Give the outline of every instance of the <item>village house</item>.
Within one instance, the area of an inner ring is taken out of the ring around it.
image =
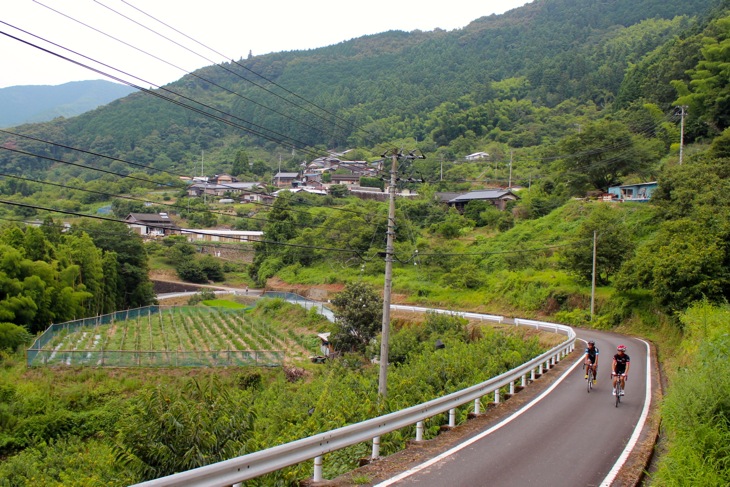
[[[125,219],[125,223],[136,233],[144,237],[162,237],[168,235],[179,233],[179,228],[172,222],[167,213],[152,214],[136,213],[130,213]]]
[[[279,172],[274,176],[273,181],[274,185],[281,188],[284,187],[294,186],[298,181],[299,177],[299,173],[295,172]]]
[[[236,181],[224,183],[214,183],[210,182],[202,183],[195,183],[189,186],[187,190],[189,196],[196,197],[206,195],[220,197],[226,196],[235,197],[247,201],[260,201],[265,195],[265,188],[261,183],[255,182],[241,182]]]
[[[471,201],[486,201],[490,203],[500,210],[504,210],[509,202],[514,201],[520,198],[510,190],[506,189],[491,189],[489,190],[478,190],[469,192],[458,196],[449,200],[447,204],[456,208],[459,212],[463,212],[466,205]]]
[[[223,229],[181,229],[180,233],[187,238],[188,241],[193,243],[200,242],[251,242],[263,240],[263,231],[243,231]]]
[[[465,160],[470,161],[485,159],[489,157],[489,154],[485,152],[475,152],[477,153],[470,154],[466,156],[465,155]]]
[[[343,184],[349,186],[359,186],[360,176],[351,174],[337,174],[333,173],[330,180],[332,184]]]

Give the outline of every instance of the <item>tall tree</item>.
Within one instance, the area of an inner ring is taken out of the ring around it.
[[[382,326],[382,315],[383,301],[379,294],[375,292],[373,288],[363,282],[356,282],[349,285],[332,300],[332,304],[336,307],[335,315],[336,331],[331,340],[340,351],[354,351],[363,352],[369,343],[376,337]]]
[[[232,173],[235,177],[251,171],[250,163],[248,153],[244,150],[239,150],[237,153],[233,163],[232,169]]]
[[[267,222],[264,228],[264,240],[256,243],[255,248],[256,252],[252,264],[249,268],[249,274],[260,284],[264,284],[266,280],[273,275],[287,263],[294,262],[285,262],[287,254],[286,243],[295,238],[298,233],[296,220],[291,209],[291,192],[281,192],[267,218]]]
[[[625,260],[630,257],[633,250],[633,244],[630,237],[631,232],[623,222],[623,218],[620,212],[606,204],[599,204],[584,221],[579,228],[574,245],[566,249],[563,254],[563,263],[567,269],[584,282],[591,282],[593,270],[593,247],[594,231],[596,235],[596,282],[600,285],[607,285],[611,277],[618,272]]]
[[[632,134],[623,123],[603,120],[588,125],[578,133],[563,139],[558,147],[563,157],[559,164],[565,172],[564,176],[575,194],[580,194],[589,188],[606,191],[611,187],[622,183],[624,177],[630,174],[645,176],[650,173],[652,163],[657,161],[662,152],[659,141],[651,141]]]
[[[718,132],[730,127],[730,16],[716,20],[707,28],[701,51],[702,57],[695,68],[690,70],[691,80],[688,85],[682,81],[675,81],[673,85],[680,95],[674,104],[690,106],[690,112]]]
[[[97,246],[107,252],[111,251],[115,253],[119,264],[118,274],[123,284],[123,297],[122,301],[123,307],[135,308],[155,303],[155,297],[152,283],[149,277],[149,266],[147,253],[141,238],[128,227],[122,223],[104,221],[99,223],[91,222],[84,222],[78,226],[78,230],[87,232]]]

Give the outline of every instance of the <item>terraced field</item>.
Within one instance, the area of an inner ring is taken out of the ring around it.
[[[292,329],[279,329],[266,322],[248,315],[244,310],[204,307],[165,307],[155,306],[136,310],[128,314],[118,313],[95,320],[84,320],[51,326],[28,351],[28,366],[77,366],[81,365],[96,366],[233,366],[250,365],[269,366],[282,365],[284,361],[311,356],[315,343],[310,332],[302,334]]]

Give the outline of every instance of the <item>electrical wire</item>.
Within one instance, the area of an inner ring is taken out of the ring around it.
[[[0,204],[6,205],[46,211],[50,213],[57,213],[118,223],[127,224],[125,221],[98,215],[91,215],[68,210],[47,207],[25,203],[0,199]],[[357,254],[357,252],[351,249],[345,249],[330,247],[324,247],[266,240],[263,239],[256,242],[259,243],[287,247],[315,250]],[[201,235],[212,235],[209,233],[191,229],[185,229],[186,233]],[[165,226],[152,224],[146,224],[146,227],[164,230],[170,228]]]
[[[151,28],[104,4],[98,0],[93,0],[98,4],[116,14],[153,33],[212,64],[268,93],[329,123],[333,121],[324,118],[319,114],[282,96],[251,80],[246,78],[211,59],[187,47]],[[168,28],[225,58],[229,59],[231,58],[221,54],[209,47],[201,43],[177,29],[151,15],[127,2],[123,2],[134,9]],[[333,135],[331,132],[325,132],[320,128],[302,122],[279,112],[269,107],[266,107],[254,101],[248,100],[276,113],[308,127],[312,128],[322,133]],[[321,110],[331,115],[334,115],[315,104],[301,97],[299,98]],[[218,85],[210,80],[205,80],[208,82],[231,93],[242,96],[225,88]],[[256,73],[231,59],[232,62],[263,78],[262,76]],[[186,73],[202,79],[197,75],[191,72]],[[334,124],[339,128],[353,128],[351,127],[344,127]],[[267,79],[270,82],[281,88],[279,85]],[[293,94],[293,92],[287,90],[288,93]],[[354,126],[354,125],[346,121],[349,125]],[[344,119],[334,116],[340,120]]]

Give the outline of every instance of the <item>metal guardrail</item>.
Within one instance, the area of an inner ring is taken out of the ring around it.
[[[399,411],[253,453],[142,483],[136,485],[140,487],[197,486],[229,486],[309,460],[314,459],[314,481],[322,481],[322,457],[326,454],[358,443],[373,441],[373,459],[379,456],[379,436],[416,424],[417,441],[422,439],[423,421],[439,414],[449,412],[449,426],[455,426],[454,421],[456,408],[474,401],[475,414],[479,414],[479,401],[483,396],[494,393],[495,402],[499,402],[501,388],[510,386],[510,393],[514,393],[514,384],[519,378],[526,386],[528,374],[533,381],[536,373],[542,374],[544,366],[548,369],[573,350],[576,337],[575,332],[568,326],[538,321],[514,319],[515,325],[532,327],[566,335],[566,340],[543,354],[518,367],[491,379],[463,390]],[[404,306],[393,306],[394,309],[454,314],[476,319],[504,322],[504,317]]]

